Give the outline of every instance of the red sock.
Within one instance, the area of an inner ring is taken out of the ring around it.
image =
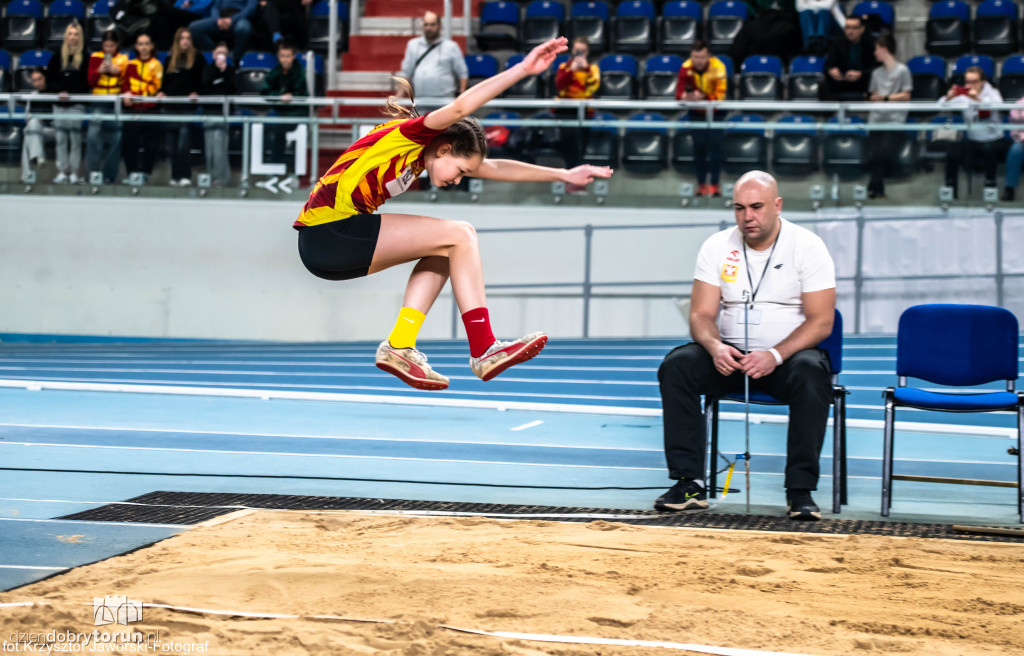
[[[471,357],[481,357],[496,340],[491,329],[488,310],[484,306],[465,312],[462,317],[470,345]]]

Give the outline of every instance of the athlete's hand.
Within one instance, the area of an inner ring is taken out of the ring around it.
[[[521,65],[526,72],[531,75],[536,75],[541,74],[548,70],[551,65],[554,61],[557,55],[568,50],[568,40],[564,37],[560,37],[550,40],[536,47],[528,53],[521,63]]]
[[[741,362],[743,355],[739,350],[723,342],[719,342],[711,354],[716,371],[725,376],[730,375],[741,368]]]
[[[614,170],[609,167],[588,165],[583,165],[567,170],[564,182],[568,184],[582,186],[589,184],[596,178],[607,178],[612,176]]]
[[[751,352],[740,359],[740,368],[753,379],[757,379],[768,375],[773,372],[777,365],[774,355],[770,351],[759,350]]]

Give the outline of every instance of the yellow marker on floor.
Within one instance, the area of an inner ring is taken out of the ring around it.
[[[731,478],[735,467],[736,461],[734,460],[730,465],[724,485],[723,490],[722,499],[724,500],[729,490]]]

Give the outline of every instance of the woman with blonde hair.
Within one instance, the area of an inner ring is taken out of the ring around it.
[[[203,74],[206,61],[203,55],[194,48],[191,31],[183,26],[176,31],[170,55],[165,69],[161,88],[157,96],[198,98],[203,85]],[[190,150],[191,138],[191,124],[186,122],[171,123],[167,126],[168,150],[172,164],[170,186],[191,186]],[[164,114],[196,114],[196,108],[188,105],[174,104],[163,104],[162,109]]]
[[[74,20],[65,29],[62,45],[51,57],[46,73],[46,89],[48,93],[58,93],[59,99],[53,107],[54,114],[82,114],[86,110],[82,104],[71,103],[68,97],[72,94],[89,94],[91,90],[88,78],[89,59],[84,52],[84,36],[82,26]],[[82,158],[82,118],[58,118],[54,120],[56,139],[56,161],[58,172],[54,180],[55,184],[79,183],[78,173]]]

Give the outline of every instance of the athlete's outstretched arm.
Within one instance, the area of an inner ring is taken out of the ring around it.
[[[469,176],[495,180],[518,182],[562,182],[575,185],[585,185],[591,182],[595,178],[609,178],[613,172],[612,168],[587,165],[583,165],[570,169],[563,169],[540,166],[514,160],[500,159],[485,159]]]
[[[525,77],[543,73],[550,67],[557,55],[568,50],[566,37],[558,37],[536,47],[518,64],[477,84],[461,94],[451,103],[428,114],[424,122],[429,129],[443,130],[469,115]]]

